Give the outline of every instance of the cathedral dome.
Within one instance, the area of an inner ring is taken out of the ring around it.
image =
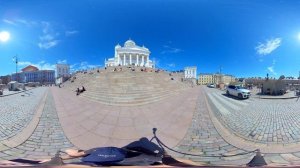
[[[135,42],[129,39],[129,40],[126,41],[124,45],[126,47],[134,47],[136,45]]]

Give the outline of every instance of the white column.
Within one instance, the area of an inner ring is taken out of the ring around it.
[[[118,64],[117,67],[120,63],[120,54],[118,54],[118,61],[117,59]]]
[[[149,66],[149,54],[147,57],[147,66]]]
[[[193,79],[195,76],[195,69],[193,69]]]
[[[137,63],[135,64],[139,65],[139,55],[137,53]]]
[[[144,66],[144,55],[142,55],[142,66]]]
[[[132,55],[130,53],[130,65],[132,65]]]
[[[126,54],[124,54],[123,63],[123,65],[126,65]]]
[[[193,70],[193,78],[195,78],[195,70]]]
[[[122,56],[120,53],[120,65],[123,65]]]

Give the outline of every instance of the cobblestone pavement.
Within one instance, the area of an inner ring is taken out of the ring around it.
[[[204,157],[198,157],[191,156],[178,154],[171,152],[170,153],[179,157],[190,159],[196,162],[204,162],[210,165],[234,165],[243,166],[249,162],[255,154],[251,154],[229,157],[205,157],[205,156],[235,155],[239,153],[248,152],[245,150],[232,145],[225,141],[216,129],[212,121],[208,111],[207,105],[205,101],[205,92],[212,93],[221,93],[217,90],[208,91],[204,86],[199,88],[203,90],[199,96],[196,109],[193,118],[192,122],[184,139],[177,145],[176,149],[182,152],[203,155]],[[300,165],[300,152],[295,152],[293,153],[285,153],[263,154],[266,161],[269,165]],[[245,107],[250,105],[243,101]],[[249,100],[252,101],[257,101],[255,100]],[[218,98],[212,99],[214,100]]]
[[[239,125],[230,125],[232,120],[234,122],[240,121],[226,116],[233,114],[240,114],[239,119],[245,122],[253,120],[261,120],[262,124],[261,127],[270,127],[273,125],[264,125],[263,121],[276,123],[280,121],[289,119],[297,121],[296,115],[289,117],[279,112],[277,103],[287,100],[269,100],[251,99],[244,101],[239,101],[230,97],[223,96],[221,91],[214,89],[210,89],[198,86],[199,90],[193,92],[198,94],[196,106],[188,131],[184,137],[175,148],[182,152],[204,155],[201,157],[197,157],[185,155],[177,154],[170,152],[170,154],[198,162],[204,162],[210,165],[231,165],[240,166],[244,165],[250,161],[255,153],[230,157],[207,157],[209,156],[232,155],[248,151],[243,148],[235,146],[224,139],[212,120],[216,118],[227,126],[228,130],[238,132],[242,130],[244,123],[239,123]],[[67,148],[76,148],[69,140],[64,133],[55,107],[54,99],[50,91],[47,96],[43,110],[38,124],[31,136],[26,141],[20,145],[0,152],[0,160],[6,160],[19,158],[36,159],[40,159],[49,158],[55,154],[57,150],[63,150]],[[264,154],[265,159],[269,165],[300,165],[300,151],[290,153],[284,153]],[[265,115],[253,117],[249,114],[241,114],[242,110],[253,109],[246,112],[251,113],[256,113],[256,108],[264,109],[258,105],[262,101],[266,102],[273,108],[265,108],[272,112],[267,113],[272,117],[259,118]],[[286,102],[286,108],[296,113],[298,106],[292,101],[296,99],[291,99]],[[39,88],[42,90],[33,90],[32,93],[26,93],[33,98],[38,96],[38,92],[45,92],[44,88]],[[282,122],[279,128],[283,127],[283,123],[288,125],[288,122]],[[11,109],[17,108],[17,103],[15,108],[11,103]],[[159,134],[164,129],[157,129]],[[279,114],[273,115],[272,110],[278,113]],[[181,114],[184,108],[178,110]],[[36,102],[40,102],[40,100],[36,97]],[[275,117],[281,118],[278,120],[274,120]],[[19,96],[26,99],[26,96]],[[298,125],[292,123],[291,126]],[[272,101],[278,101],[276,104]],[[287,112],[289,115],[294,114]],[[5,103],[9,103],[7,99]],[[212,113],[208,111],[211,109]],[[220,116],[224,118],[223,120]]]
[[[36,111],[37,106],[39,105],[40,101],[46,90],[46,88],[42,87],[31,90],[10,96],[2,97],[0,97],[0,141],[7,139],[19,133],[31,120]]]
[[[198,99],[196,108],[191,125],[185,137],[181,142],[176,148],[178,150],[182,152],[207,156],[213,155],[218,156],[222,154],[227,155],[231,155],[243,152],[246,152],[243,150],[235,147],[225,141],[220,135],[215,128],[210,118],[204,97],[204,92],[202,92]],[[250,161],[254,154],[247,154],[249,155],[237,156],[229,158],[209,157],[197,157],[185,155],[179,155],[177,156],[185,158],[190,159],[197,162],[205,162],[212,165],[244,165]]]
[[[245,100],[238,100],[233,97],[227,96],[224,91],[220,91],[216,89],[210,89],[206,88],[207,94],[209,98],[209,101],[218,119],[228,128],[233,132],[245,139],[258,143],[269,144],[271,143],[276,144],[283,144],[300,142],[300,100],[298,103],[297,99],[264,99],[252,98]]]
[[[16,147],[0,152],[0,158],[5,160],[10,159],[21,158],[36,159],[40,159],[49,158],[55,154],[59,150],[63,150],[69,148],[75,148],[69,141],[66,136],[65,136],[60,124],[56,111],[53,98],[51,92],[49,92],[46,101],[46,103],[43,110],[42,115],[38,124],[32,135],[22,144]]]

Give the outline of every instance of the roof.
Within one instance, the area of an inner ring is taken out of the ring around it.
[[[134,41],[130,39],[128,40],[124,43],[125,48],[126,47],[132,47],[136,45]]]
[[[27,72],[36,71],[40,70],[36,67],[31,65],[28,66],[22,69],[23,72]]]
[[[187,67],[183,68],[185,69],[196,69],[198,67],[194,66],[189,66]]]
[[[131,50],[140,51],[149,52],[149,49],[144,46],[140,47],[142,46],[135,45],[137,44],[132,40],[131,39],[127,40],[124,44],[124,47],[121,47],[118,43],[115,47],[115,49],[122,52],[122,51],[126,51],[130,50],[133,51]]]
[[[198,75],[214,75],[211,73],[201,73]]]

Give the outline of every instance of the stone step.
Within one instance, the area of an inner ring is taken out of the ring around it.
[[[120,101],[104,99],[95,98],[87,97],[86,98],[94,100],[103,104],[109,105],[126,106],[134,106],[148,104],[163,100],[164,99],[171,96],[172,95],[173,95],[176,93],[168,95],[167,96],[155,97],[150,98],[146,99],[137,100],[133,101]]]
[[[84,94],[91,95],[102,97],[118,97],[116,98],[121,97],[119,98],[126,97],[130,97],[134,98],[139,97],[151,97],[159,95],[170,94],[183,91],[183,89],[179,90],[175,90],[169,91],[171,90],[156,92],[150,92],[141,94],[135,93],[126,93],[128,94],[124,93],[123,94],[109,93],[102,94],[100,93],[87,92]]]
[[[82,97],[86,97],[87,98],[96,100],[104,102],[111,102],[120,103],[127,102],[125,103],[132,102],[147,102],[153,100],[162,98],[167,97],[168,97],[172,94],[167,94],[163,95],[159,95],[148,97],[133,98],[127,97],[119,98],[121,97],[103,97],[88,95],[82,95]]]
[[[100,93],[107,94],[105,93],[110,94],[138,94],[153,93],[157,92],[172,91],[181,90],[184,88],[154,88],[142,89],[124,88],[106,88],[102,89],[98,88],[99,89],[92,88],[94,89],[90,89],[86,91],[89,92]]]
[[[131,93],[133,92],[127,93],[109,93],[93,92],[86,92],[83,94],[94,95],[110,97],[147,97],[155,95],[160,95],[167,94],[175,92],[179,92],[183,90],[175,90],[169,91],[171,90],[164,90],[166,91],[152,92],[144,92],[143,94],[137,93]]]
[[[80,95],[80,97],[88,99],[99,102],[105,104],[122,106],[147,104],[153,102],[159,101],[166,98],[178,93],[187,88],[186,85],[179,80],[170,80],[171,77],[175,78],[182,79],[176,76],[169,76],[169,73],[165,72],[156,73],[154,72],[140,72],[140,68],[136,67],[137,71],[133,72],[125,67],[122,67],[124,71],[120,72],[113,72],[111,68],[109,68],[106,70],[100,70],[100,73],[97,73],[96,70],[90,71],[85,74],[82,73],[76,74],[76,78],[72,84],[69,80],[65,84],[65,88],[74,92],[75,95],[75,90],[83,85],[87,91]],[[93,74],[89,74],[89,72],[93,72]]]
[[[118,93],[118,92],[122,93],[127,92],[125,93],[134,92],[140,92],[140,93],[152,91],[155,92],[155,91],[170,90],[175,90],[180,89],[183,87],[179,87],[175,85],[173,86],[159,86],[155,87],[153,86],[149,86],[141,87],[143,86],[138,87],[124,86],[120,87],[116,87],[100,86],[95,86],[85,85],[86,90],[88,91],[99,92],[97,91],[106,92],[114,92]],[[70,89],[75,91],[78,88],[76,87],[69,87]],[[79,87],[81,87],[80,85]]]

